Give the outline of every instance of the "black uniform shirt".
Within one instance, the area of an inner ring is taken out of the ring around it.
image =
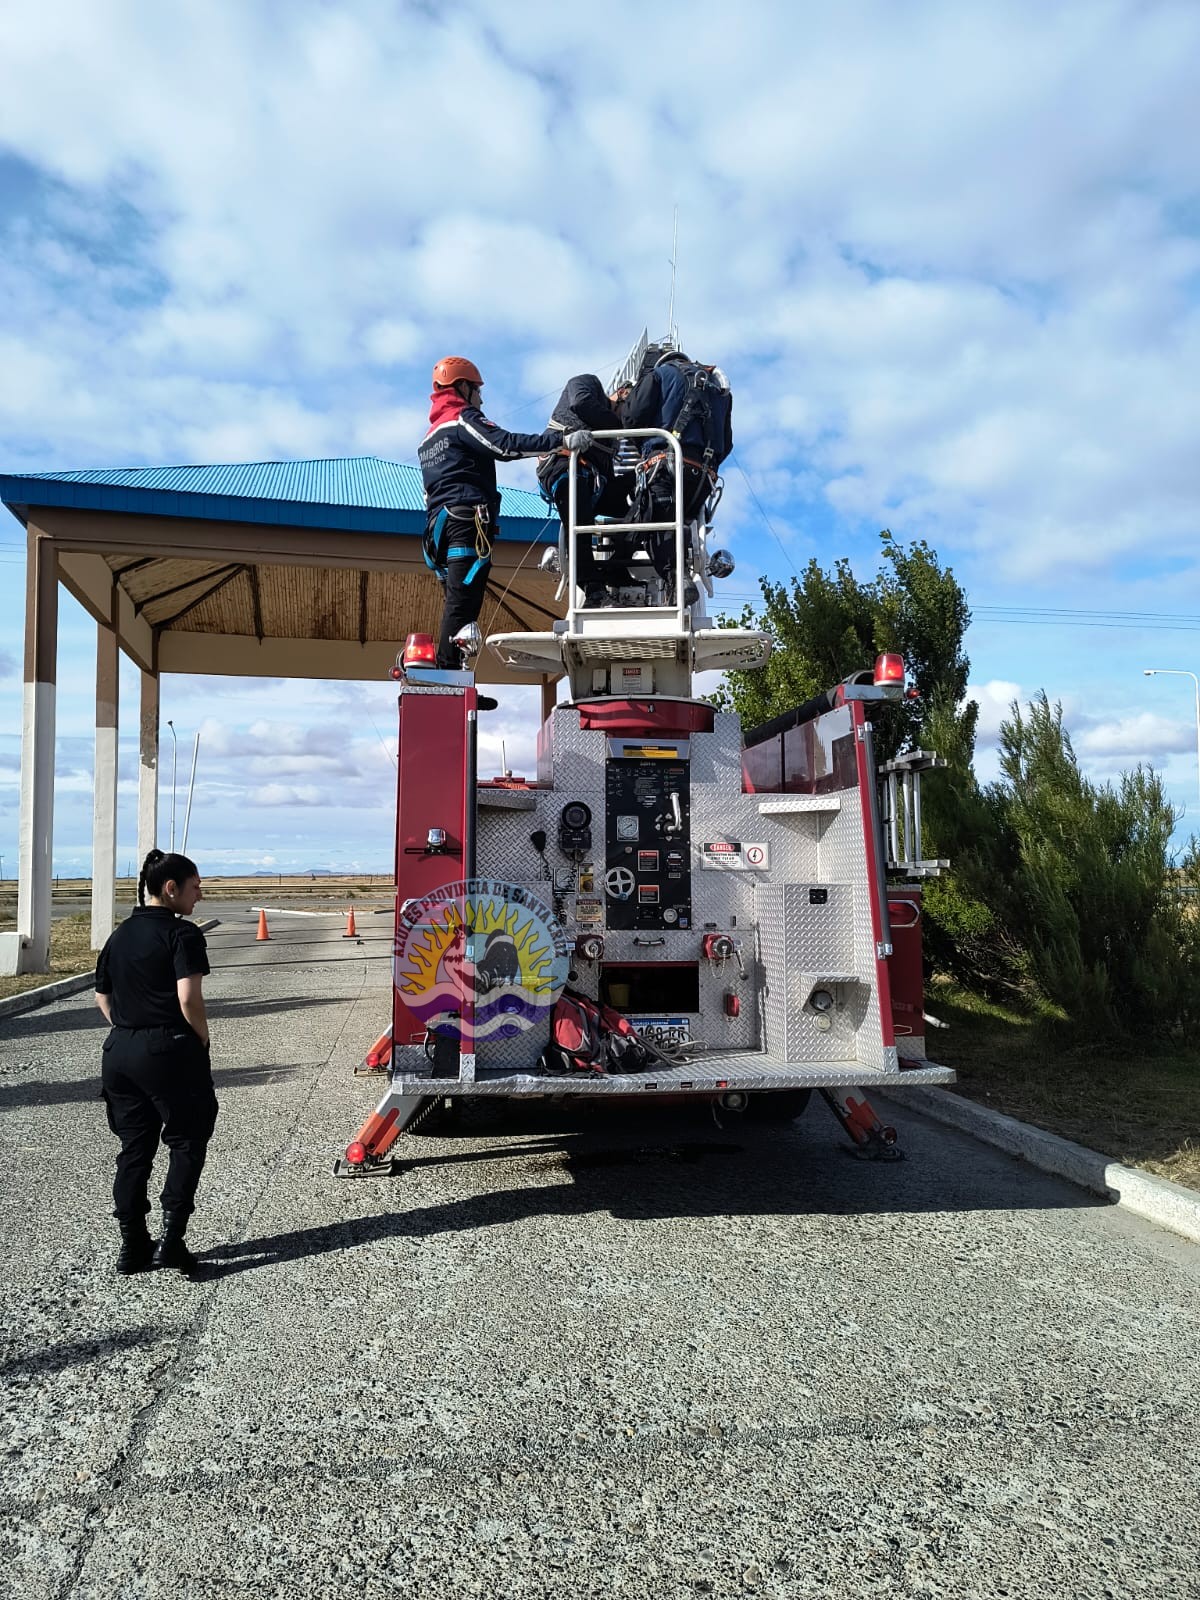
[[[510,432],[489,421],[479,408],[467,405],[433,424],[419,445],[418,454],[425,489],[427,509],[431,512],[450,506],[482,504],[490,509],[494,518],[499,515],[500,495],[497,485],[496,462],[554,451],[562,445],[562,431],[557,427],[536,435]]]
[[[187,1027],[176,988],[178,979],[210,973],[205,938],[200,929],[164,906],[135,907],[130,917],[112,932],[97,960],[95,991],[110,996],[113,1022],[118,1028]]]

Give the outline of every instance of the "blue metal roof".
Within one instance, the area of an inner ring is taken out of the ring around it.
[[[423,485],[419,468],[370,456],[361,457],[253,463],[56,471],[24,475],[0,475],[0,498],[9,508],[38,506],[383,533],[416,534],[425,530]],[[547,542],[557,537],[555,516],[537,493],[504,487],[502,493],[500,538],[531,540],[540,534]]]

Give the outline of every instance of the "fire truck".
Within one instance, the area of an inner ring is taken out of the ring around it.
[[[395,856],[397,892],[391,1023],[361,1069],[387,1077],[386,1090],[334,1166],[347,1178],[391,1167],[404,1134],[431,1131],[457,1104],[482,1097],[620,1098],[634,1116],[637,1103],[699,1096],[734,1114],[748,1107],[790,1119],[819,1091],[860,1155],[896,1159],[895,1133],[874,1112],[867,1094],[904,1083],[947,1084],[955,1074],[926,1060],[921,948],[921,881],[946,865],[921,859],[920,780],[938,758],[917,750],[879,768],[873,749],[871,712],[906,693],[903,658],[889,654],[812,701],[753,730],[692,692],[696,673],[762,668],[772,645],[764,632],[716,624],[706,610],[715,582],[734,569],[729,553],[714,549],[708,514],[685,520],[680,442],[662,429],[596,437],[655,441],[674,457],[674,520],[656,523],[577,523],[576,454],[571,456],[567,523],[548,564],[559,571],[565,616],[543,632],[494,633],[485,643],[509,668],[540,680],[565,678],[567,690],[540,727],[536,780],[480,779],[477,768],[478,699],[472,665],[483,643],[473,625],[459,639],[463,670],[437,670],[431,638],[412,635],[397,664],[399,727]],[[550,1067],[563,994],[617,1019],[645,1045],[637,1071]],[[576,580],[576,535],[593,539],[598,562],[613,561],[608,604],[586,607]],[[655,532],[674,537],[673,570],[664,577],[634,543]]]

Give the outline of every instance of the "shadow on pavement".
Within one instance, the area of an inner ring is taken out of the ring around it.
[[[418,1157],[398,1163],[398,1177],[349,1181],[377,1183],[380,1196],[390,1191],[398,1208],[404,1205],[404,1174],[423,1168],[450,1168],[490,1162],[528,1161],[531,1174],[563,1174],[572,1182],[516,1188],[260,1237],[212,1249],[204,1255],[204,1276],[211,1280],[286,1261],[356,1248],[392,1238],[417,1238],[507,1225],[538,1217],[574,1217],[600,1211],[627,1220],[756,1216],[897,1215],[1088,1208],[1108,1203],[1002,1156],[955,1173],[934,1154],[901,1163],[864,1163],[821,1139],[742,1126],[743,1139],[697,1140],[675,1122],[658,1130],[667,1136],[659,1142],[600,1143],[593,1134],[566,1134],[484,1149]]]
[[[101,1079],[98,1071],[88,1078],[57,1082],[34,1079],[16,1084],[0,1084],[0,1111],[11,1108],[77,1103],[101,1099]],[[214,1084],[219,1092],[254,1085],[284,1082],[303,1070],[316,1070],[317,1064],[260,1065],[247,1067],[217,1068],[213,1071]]]
[[[67,1011],[35,1011],[0,1020],[0,1041],[36,1038],[40,1035],[68,1032],[107,1031],[108,1026],[97,1008],[90,1004]],[[358,997],[358,990],[345,996],[325,995],[318,997],[302,995],[273,998],[228,998],[205,996],[209,1016],[217,1022],[223,1017],[244,1015],[265,1016],[280,1012],[343,1004]]]
[[[48,1347],[29,1355],[0,1362],[0,1377],[8,1379],[25,1378],[54,1374],[75,1366],[102,1360],[125,1351],[155,1343],[168,1335],[169,1329],[147,1325],[116,1332],[101,1338],[75,1341]]]

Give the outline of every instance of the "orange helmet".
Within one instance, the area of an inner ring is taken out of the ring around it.
[[[468,359],[458,356],[450,356],[440,360],[433,368],[432,380],[435,387],[449,387],[461,381],[466,381],[474,385],[482,386],[483,382],[482,376],[475,364]]]

